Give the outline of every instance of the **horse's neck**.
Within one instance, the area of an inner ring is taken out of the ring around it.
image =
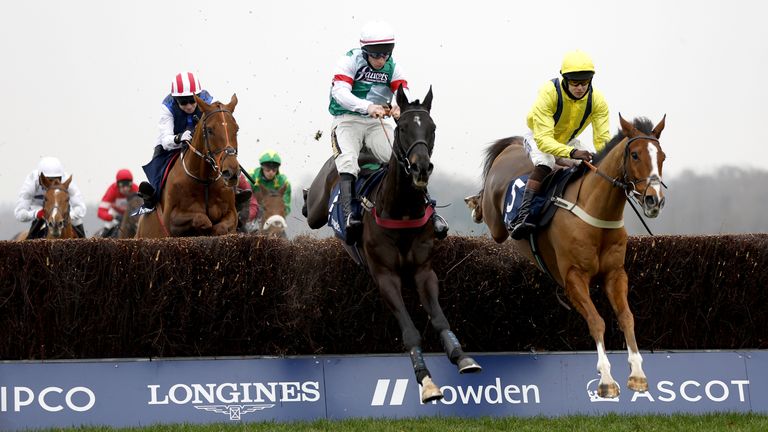
[[[419,217],[423,214],[424,206],[424,192],[413,187],[411,177],[405,173],[403,168],[397,161],[393,153],[392,157],[390,158],[388,170],[384,177],[377,196],[377,208],[381,211],[382,215],[392,218],[399,218],[404,216]]]
[[[578,203],[590,215],[602,220],[622,220],[626,200],[626,196],[623,189],[616,187],[609,181],[598,174],[590,171],[585,176],[579,192]],[[623,181],[623,153],[624,145],[621,143],[613,148],[597,167],[599,171],[611,178]]]

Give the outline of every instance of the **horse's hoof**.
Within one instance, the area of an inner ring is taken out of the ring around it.
[[[468,373],[474,373],[481,372],[482,368],[475,360],[470,357],[465,357],[458,361],[457,366],[461,374]]]
[[[618,385],[615,382],[607,384],[600,384],[598,387],[598,396],[605,398],[615,398],[619,396],[620,390]]]
[[[429,376],[423,378],[422,383],[422,388],[421,397],[422,403],[425,403],[436,400],[441,400],[443,397],[441,390],[435,385]]]
[[[634,377],[630,376],[628,380],[627,385],[629,389],[638,392],[644,392],[648,391],[648,383],[646,377]]]

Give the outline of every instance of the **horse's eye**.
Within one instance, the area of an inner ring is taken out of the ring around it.
[[[631,151],[631,156],[633,160],[638,160],[639,158],[639,157],[637,152],[633,151],[632,153]]]

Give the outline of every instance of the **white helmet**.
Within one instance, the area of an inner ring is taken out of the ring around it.
[[[360,42],[361,47],[376,45],[395,45],[395,39],[394,32],[390,25],[381,21],[374,21],[366,24],[361,31]]]
[[[191,96],[201,92],[202,88],[198,79],[192,72],[183,72],[176,74],[172,82],[171,90],[171,94],[173,97],[184,96]]]
[[[64,177],[64,169],[62,164],[57,158],[53,157],[42,157],[38,163],[38,172],[49,178],[58,177]]]

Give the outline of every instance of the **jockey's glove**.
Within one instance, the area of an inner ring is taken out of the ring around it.
[[[186,130],[174,136],[174,141],[176,144],[180,144],[185,141],[189,142],[192,138],[192,134],[190,130]]]

